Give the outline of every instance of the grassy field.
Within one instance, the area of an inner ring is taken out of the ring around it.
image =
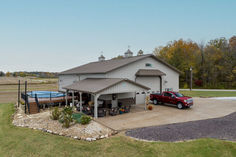
[[[187,156],[191,157],[208,156],[227,156],[231,157],[236,156],[236,143],[212,139],[201,139],[188,142],[175,143],[153,142],[143,142],[134,140],[125,136],[121,133],[108,139],[101,140],[94,142],[90,142],[80,141],[64,137],[57,136],[34,130],[16,127],[11,124],[11,116],[14,112],[13,104],[1,104],[4,103],[15,102],[17,98],[17,79],[7,78],[0,80],[0,153],[0,157],[9,156],[67,156],[126,156],[159,156],[163,157],[168,156],[180,156],[178,157]],[[28,86],[28,90],[57,90],[57,80],[35,79],[31,79]],[[195,92],[183,91],[184,95],[197,96],[236,96],[236,92]],[[22,89],[23,92],[24,87]]]
[[[147,142],[137,141],[127,137],[122,134],[122,133],[110,138],[97,141],[93,142],[89,142],[81,141],[59,136],[49,134],[39,131],[33,130],[26,128],[20,128],[16,127],[11,124],[11,116],[14,112],[14,108],[12,104],[0,104],[0,156],[3,157],[7,156],[8,157],[17,157],[17,156],[21,157],[30,156],[34,157],[43,156],[58,156],[56,157],[64,156],[68,157],[73,156],[107,156],[117,157],[124,156],[134,156],[151,157],[149,156],[172,157],[172,156],[181,157],[185,156],[192,157],[197,157],[201,156],[208,157],[216,156],[227,157],[232,157],[236,156],[236,143],[212,139],[201,139],[188,142],[173,143],[155,142]]]
[[[17,86],[18,80],[21,80],[21,83],[25,83],[23,82],[26,81],[28,82],[28,91],[37,90],[44,90],[57,91],[58,89],[58,82],[57,84],[58,79],[52,78],[53,79],[47,78],[35,78],[27,77],[23,78],[17,77],[0,77],[0,103],[14,103],[17,101],[17,97],[18,85]],[[24,91],[24,85],[21,85],[21,91]]]
[[[181,91],[179,92],[187,96],[196,97],[236,97],[236,91]]]
[[[20,83],[24,83],[26,80],[29,84],[33,84],[48,83],[55,83],[59,80],[56,78],[45,78],[29,77],[0,77],[0,85],[5,84],[18,84],[19,79],[22,82]]]

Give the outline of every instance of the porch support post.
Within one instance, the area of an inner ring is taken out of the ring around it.
[[[82,92],[79,92],[80,98],[80,104],[79,102],[80,106],[80,112],[82,112]]]
[[[98,99],[100,95],[101,94],[95,94],[94,97],[94,118],[98,118]]]
[[[68,90],[66,90],[66,107],[68,104]]]
[[[158,76],[160,77],[160,92],[161,94],[163,89],[161,88],[163,88],[162,85],[162,76]]]
[[[147,110],[147,106],[149,103],[149,97],[147,96],[149,96],[146,90],[145,93],[145,105],[144,110]]]
[[[72,91],[72,107],[74,107],[74,91]]]

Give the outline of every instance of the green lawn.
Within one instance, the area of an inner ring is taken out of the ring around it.
[[[181,157],[185,156],[192,157],[206,156],[210,157],[215,156],[226,156],[231,157],[236,156],[236,143],[223,141],[219,140],[209,139],[201,139],[189,142],[174,143],[154,142],[146,142],[136,141],[125,136],[121,134],[115,136],[107,139],[91,142],[81,141],[49,134],[39,131],[26,128],[20,128],[16,127],[11,124],[11,116],[14,111],[13,104],[0,104],[0,157],[9,156],[13,157],[16,156],[22,157],[27,156],[51,156],[55,157],[64,156],[68,157],[71,156],[107,156],[120,156],[133,156],[162,156],[160,157],[168,156],[176,156]]]
[[[181,91],[179,92],[187,96],[196,97],[236,97],[236,92],[234,91]]]

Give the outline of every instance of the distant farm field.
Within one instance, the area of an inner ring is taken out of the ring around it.
[[[37,78],[27,77],[23,78],[19,77],[0,77],[0,103],[9,103],[9,102],[13,103],[17,101],[18,82],[18,80],[20,80],[22,84],[21,85],[21,91],[24,91],[25,89],[24,82],[27,81],[28,83],[28,91],[37,90],[44,90],[57,91],[58,89],[58,79],[56,78]]]

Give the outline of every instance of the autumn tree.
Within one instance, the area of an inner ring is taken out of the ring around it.
[[[11,73],[9,72],[7,72],[6,75],[8,77],[10,77]]]
[[[181,39],[177,41],[170,42],[165,47],[159,47],[154,50],[154,54],[166,61],[177,68],[184,73],[180,75],[180,84],[182,88],[184,83],[188,82],[189,70],[191,66],[193,67],[194,81],[199,81],[203,82],[204,88],[236,88],[236,36],[232,36],[228,41],[226,38],[218,38],[210,41],[206,44],[200,43],[202,44],[197,44],[192,41],[185,41]]]
[[[180,40],[171,42],[167,44],[167,46],[155,48],[154,53],[157,56],[162,59],[166,61],[178,69],[179,69],[183,72],[180,76],[180,80],[181,82],[185,82],[188,80],[189,72],[190,67],[193,67],[194,73],[196,73],[196,69],[195,69],[197,62],[197,60],[200,55],[200,53],[198,45],[194,42],[190,40],[189,41],[185,41],[181,39]]]

